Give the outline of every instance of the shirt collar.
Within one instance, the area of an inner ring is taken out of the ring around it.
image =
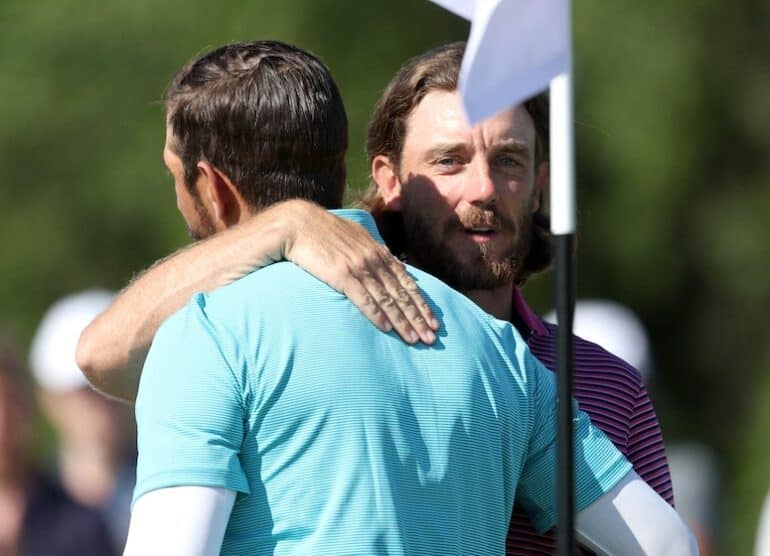
[[[357,223],[361,225],[372,235],[374,239],[380,243],[385,243],[378,230],[374,220],[370,213],[366,211],[358,209],[335,209],[330,211],[331,213],[337,216]]]
[[[513,286],[513,309],[518,314],[525,326],[527,326],[533,335],[538,336],[549,336],[550,332],[538,315],[527,305],[518,287]]]

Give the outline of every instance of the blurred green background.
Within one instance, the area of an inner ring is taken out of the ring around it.
[[[576,124],[580,219],[578,296],[609,297],[634,308],[648,327],[654,348],[655,372],[651,389],[667,441],[694,440],[710,446],[718,456],[723,490],[722,524],[717,532],[723,554],[749,554],[761,500],[770,485],[770,328],[766,323],[770,297],[770,4],[767,0],[646,2],[583,0],[575,2]],[[362,154],[364,130],[375,100],[396,69],[405,59],[437,44],[467,37],[468,25],[426,1],[352,2],[339,0],[223,1],[184,0],[115,2],[84,0],[1,0],[0,13],[0,320],[24,354],[36,324],[48,305],[63,294],[94,285],[119,289],[137,271],[187,242],[181,217],[176,213],[173,186],[160,164],[165,125],[159,100],[170,77],[190,57],[227,42],[251,38],[274,38],[295,43],[317,53],[333,70],[346,102],[351,124],[349,174],[352,193],[365,185],[367,172]],[[551,307],[551,280],[544,276],[528,286],[527,294],[541,312]]]

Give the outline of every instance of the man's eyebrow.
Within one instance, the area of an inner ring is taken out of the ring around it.
[[[432,159],[438,156],[445,155],[449,153],[453,153],[467,149],[467,144],[460,142],[454,142],[452,143],[440,143],[435,145],[428,150],[425,155],[426,159]]]
[[[495,155],[504,153],[517,155],[528,158],[532,156],[531,150],[527,144],[521,141],[515,140],[511,140],[495,145],[492,150],[492,154]]]

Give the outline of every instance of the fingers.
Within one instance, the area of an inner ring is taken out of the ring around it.
[[[431,345],[436,339],[435,332],[439,325],[436,318],[421,294],[415,282],[408,274],[401,263],[383,246],[377,246],[377,250],[358,262],[353,266],[362,265],[353,275],[367,293],[372,304],[360,308],[364,314],[377,324],[383,317],[387,319],[393,329],[405,342],[414,343],[420,341]],[[356,284],[352,291],[359,290]],[[353,302],[357,304],[353,297],[349,296]]]
[[[387,332],[394,330],[405,342],[414,343],[421,341],[429,345],[436,341],[435,331],[440,327],[437,319],[422,296],[418,287],[399,260],[390,253],[385,246],[380,244],[360,225],[333,218],[321,229],[323,233],[310,233],[306,230],[298,236],[287,257],[312,274],[347,296],[370,321],[380,329]]]
[[[338,288],[351,300],[367,318],[383,331],[393,330],[405,341],[412,344],[421,341],[426,344],[433,344],[436,339],[435,331],[439,326],[437,319],[422,296],[418,287],[401,263],[383,246],[377,245],[373,252],[370,247],[357,251],[356,255],[349,257],[335,275],[342,276]]]
[[[432,344],[436,339],[435,332],[439,327],[438,321],[422,295],[417,285],[412,278],[406,271],[405,266],[384,247],[380,251],[382,263],[382,281],[389,294],[394,300],[393,306],[388,310],[383,308],[388,316],[404,322],[402,326],[406,335],[412,330],[424,344]],[[398,325],[393,323],[394,327],[398,331]]]
[[[361,312],[365,317],[373,323],[376,327],[385,332],[389,332],[394,329],[389,318],[382,309],[380,305],[370,293],[360,280],[350,280],[340,290]]]

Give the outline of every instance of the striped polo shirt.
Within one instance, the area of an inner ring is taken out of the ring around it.
[[[596,344],[574,336],[574,387],[573,394],[582,410],[589,414],[593,424],[603,431],[632,464],[636,473],[650,485],[660,496],[673,505],[673,491],[660,426],[651,401],[638,371],[621,359]],[[527,305],[518,289],[514,289],[514,310],[520,319],[520,330],[533,354],[550,370],[556,369],[556,326],[542,320]],[[507,539],[507,556],[554,554],[556,550],[556,535],[554,529],[542,536],[535,532],[526,514],[518,504],[514,508]],[[588,550],[578,549],[579,554],[591,554]]]

